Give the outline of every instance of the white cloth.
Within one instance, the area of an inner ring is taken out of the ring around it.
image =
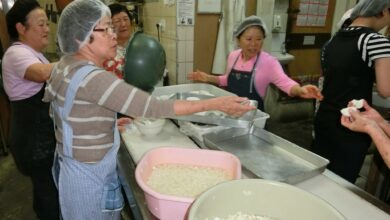
[[[239,0],[235,0],[233,1],[222,1],[222,18],[220,22],[219,27],[216,49],[215,51],[213,64],[212,73],[219,74],[224,74],[227,62],[227,58],[230,52],[235,49],[235,40],[233,37],[233,32],[238,25],[244,20],[245,16],[245,1]]]

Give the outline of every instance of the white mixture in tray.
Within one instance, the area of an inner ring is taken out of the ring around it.
[[[255,215],[248,214],[244,214],[240,212],[235,213],[237,214],[229,215],[228,217],[224,217],[220,218],[221,217],[217,217],[210,219],[206,218],[205,220],[276,220],[276,219],[265,216]]]
[[[195,198],[204,191],[209,188],[219,183],[224,181],[231,180],[231,178],[227,172],[227,171],[221,168],[204,167],[191,165],[177,164],[160,164],[153,167],[153,170],[147,182],[147,184],[157,192],[164,194],[183,197],[190,197]]]

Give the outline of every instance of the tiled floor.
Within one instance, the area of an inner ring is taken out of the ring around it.
[[[18,172],[14,163],[11,155],[6,156],[0,156],[0,219],[5,220],[36,220],[36,218],[32,208],[32,185],[29,178],[24,176]]]
[[[29,178],[24,176],[18,172],[11,155],[6,156],[0,155],[0,220],[38,220],[32,208],[32,185]],[[121,220],[131,220],[128,208],[126,208],[122,213]]]

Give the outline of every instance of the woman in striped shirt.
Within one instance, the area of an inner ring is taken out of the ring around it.
[[[58,25],[58,40],[61,51],[65,54],[58,63],[54,66],[51,77],[47,84],[44,100],[51,103],[57,141],[57,150],[53,168],[55,180],[58,187],[62,219],[119,219],[123,203],[118,176],[116,170],[116,156],[119,145],[119,135],[116,126],[116,118],[117,112],[134,117],[144,117],[155,118],[181,115],[210,110],[219,110],[232,115],[240,115],[255,108],[250,106],[241,104],[247,98],[235,97],[222,97],[200,101],[160,101],[155,99],[148,94],[128,84],[102,68],[104,60],[114,57],[116,53],[116,35],[111,24],[111,16],[109,8],[99,0],[74,0],[62,12]]]
[[[371,143],[370,137],[366,134],[351,131],[341,125],[340,121],[341,115],[340,110],[348,105],[348,102],[354,99],[365,99],[371,106],[373,84],[376,77],[376,86],[380,94],[385,97],[390,96],[390,41],[378,32],[390,23],[390,0],[361,0],[353,9],[350,18],[352,22],[349,26],[338,31],[335,35],[324,48],[321,58],[324,77],[324,83],[322,93],[324,97],[320,104],[315,120],[315,139],[313,149],[314,152],[330,160],[328,168],[340,176],[353,183],[354,183],[358,175],[365,157],[367,150]]]

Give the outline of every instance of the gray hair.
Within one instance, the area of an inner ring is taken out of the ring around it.
[[[106,16],[111,17],[111,13],[109,8],[102,1],[98,0],[76,0],[68,4],[62,12],[59,20],[57,34],[59,46],[61,51],[65,54],[73,54],[79,51],[80,48],[84,46],[89,39],[94,27],[95,27],[102,18]]]

